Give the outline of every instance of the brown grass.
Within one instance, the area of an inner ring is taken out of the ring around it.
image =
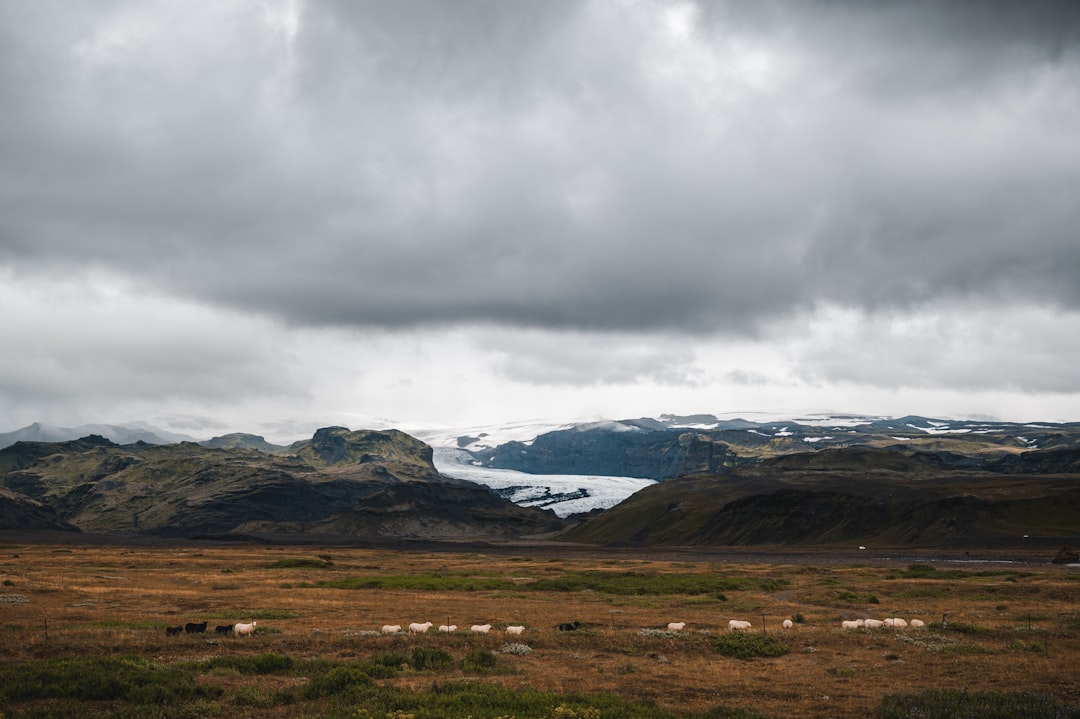
[[[132,654],[167,662],[234,654],[280,653],[297,658],[354,659],[393,649],[409,650],[416,645],[446,648],[458,661],[476,645],[498,650],[507,639],[501,631],[488,635],[368,636],[385,624],[454,623],[464,630],[475,623],[527,625],[522,641],[534,650],[528,657],[501,655],[500,663],[511,670],[484,676],[481,680],[560,692],[613,692],[682,713],[701,712],[718,705],[748,708],[779,717],[860,717],[872,715],[884,694],[939,688],[1047,692],[1066,702],[1080,703],[1074,668],[1080,664],[1080,579],[1075,570],[1044,564],[1009,567],[1018,573],[943,579],[889,578],[907,564],[786,563],[650,560],[616,555],[515,556],[330,547],[226,546],[124,547],[19,543],[0,546],[0,595],[21,595],[30,601],[0,603],[0,662],[72,655]],[[736,577],[758,576],[789,581],[777,592],[725,592],[726,602],[710,596],[615,596],[591,592],[555,593],[529,590],[531,580],[583,570],[714,573]],[[331,589],[314,586],[320,580],[344,577],[451,572],[513,579],[514,590],[439,592]],[[779,658],[743,661],[719,657],[711,643],[732,618],[749,619],[760,632],[764,614],[768,633],[784,637],[792,652]],[[841,632],[841,618],[901,616],[938,623],[945,611],[954,629]],[[333,564],[326,569],[265,569],[274,560],[330,555]],[[258,619],[260,632],[248,639],[213,635],[214,625]],[[165,626],[207,620],[211,634],[165,637]],[[688,629],[676,638],[642,636],[640,629],[664,627],[668,621],[686,621]],[[277,689],[299,681],[292,677],[243,678],[248,684]],[[431,687],[432,676],[410,675],[396,681],[420,690]],[[577,619],[586,625],[580,632],[557,632],[554,625]],[[798,614],[807,620],[784,632],[780,621]],[[852,595],[877,597],[877,605],[839,598]],[[225,686],[236,677],[206,677]],[[449,681],[462,675],[455,671],[436,680]]]

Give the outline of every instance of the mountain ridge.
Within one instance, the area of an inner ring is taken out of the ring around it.
[[[550,512],[519,507],[477,484],[441,476],[431,463],[431,448],[402,432],[333,428],[317,431],[311,440],[296,443],[287,454],[268,454],[253,449],[204,447],[192,441],[160,446],[140,441],[123,446],[97,435],[58,443],[22,441],[0,450],[0,487],[51,508],[59,518],[84,531],[164,536],[288,534],[343,534],[427,538],[500,537],[551,532],[565,525]]]

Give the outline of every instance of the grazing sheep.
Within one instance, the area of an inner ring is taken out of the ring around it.
[[[884,627],[903,628],[908,626],[908,622],[902,618],[896,617],[891,618],[887,618],[883,621]]]
[[[525,627],[523,626],[507,626],[505,631],[509,635],[513,635],[518,636],[523,634]]]
[[[426,633],[429,628],[433,626],[432,622],[428,621],[423,623],[411,623],[408,628],[409,632],[413,634],[418,633]]]
[[[172,627],[166,626],[166,636],[172,636],[181,634],[184,630],[184,626],[176,626]]]
[[[751,629],[752,625],[749,621],[739,620],[729,620],[728,626],[730,631],[746,631]]]
[[[394,634],[399,633],[403,628],[399,625],[383,625],[380,631],[384,634]]]
[[[574,622],[568,623],[562,623],[556,626],[559,631],[575,631],[581,626],[580,622],[575,620]]]
[[[215,628],[215,634],[227,634],[233,632],[233,625],[217,625]]]
[[[488,633],[493,626],[489,624],[485,624],[483,625],[472,625],[469,631],[476,633]]]
[[[441,625],[438,627],[438,631],[444,633],[451,633],[457,630],[457,625]]]
[[[925,626],[925,621],[918,619],[912,619],[909,624],[911,628],[921,628]]]
[[[863,620],[863,625],[865,628],[872,629],[882,628],[884,625],[884,621],[880,620],[870,619]]]
[[[852,630],[864,627],[864,619],[858,619],[856,620],[843,620],[841,623],[841,628],[845,630]]]
[[[789,619],[785,619],[782,623],[782,627],[785,629],[789,629],[793,628],[793,621]]]
[[[208,622],[204,622],[200,623],[186,623],[184,629],[186,633],[204,633],[207,627]]]
[[[681,631],[685,628],[686,624],[685,622],[670,622],[667,626],[667,631],[677,632]]]
[[[233,631],[234,635],[239,636],[253,635],[257,624],[256,620],[249,623],[237,623],[233,625]]]

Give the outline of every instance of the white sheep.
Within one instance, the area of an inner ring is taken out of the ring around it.
[[[794,622],[790,619],[785,619],[782,623],[782,627],[785,629],[789,629],[793,628]]]
[[[423,623],[411,623],[408,629],[410,633],[426,633],[431,626],[433,626],[432,622],[428,621]]]
[[[883,621],[884,627],[901,628],[907,627],[908,622],[902,618],[896,617],[891,618],[887,618]]]
[[[865,628],[872,629],[882,628],[884,626],[884,622],[881,620],[869,619],[865,619],[863,625]]]
[[[921,628],[925,626],[925,621],[918,619],[912,619],[909,624],[911,628]]]
[[[400,625],[383,625],[380,631],[384,634],[395,634],[400,632],[402,628]]]
[[[667,626],[667,631],[677,632],[681,631],[685,628],[686,624],[685,622],[670,622]]]
[[[234,623],[233,630],[234,635],[239,636],[253,635],[257,624],[256,620],[249,623]]]
[[[842,620],[841,624],[841,628],[845,630],[852,630],[860,628],[864,626],[864,619],[857,619],[855,620]]]
[[[523,626],[506,626],[506,634],[511,635],[519,636],[523,634],[525,627]]]
[[[457,625],[441,625],[438,627],[438,631],[444,633],[451,633],[457,630]]]
[[[483,625],[472,625],[469,631],[476,633],[488,633],[493,626],[489,624],[485,624]]]
[[[730,631],[745,631],[750,630],[752,626],[749,621],[737,620],[729,620],[728,625]]]

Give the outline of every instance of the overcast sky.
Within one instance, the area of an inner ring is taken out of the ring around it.
[[[239,430],[291,441],[325,425],[465,426],[531,418],[625,418],[670,412],[833,411],[1028,420],[1080,420],[1080,7],[1074,2],[655,1],[353,0],[0,1],[0,432],[28,424],[143,421],[202,437]]]

